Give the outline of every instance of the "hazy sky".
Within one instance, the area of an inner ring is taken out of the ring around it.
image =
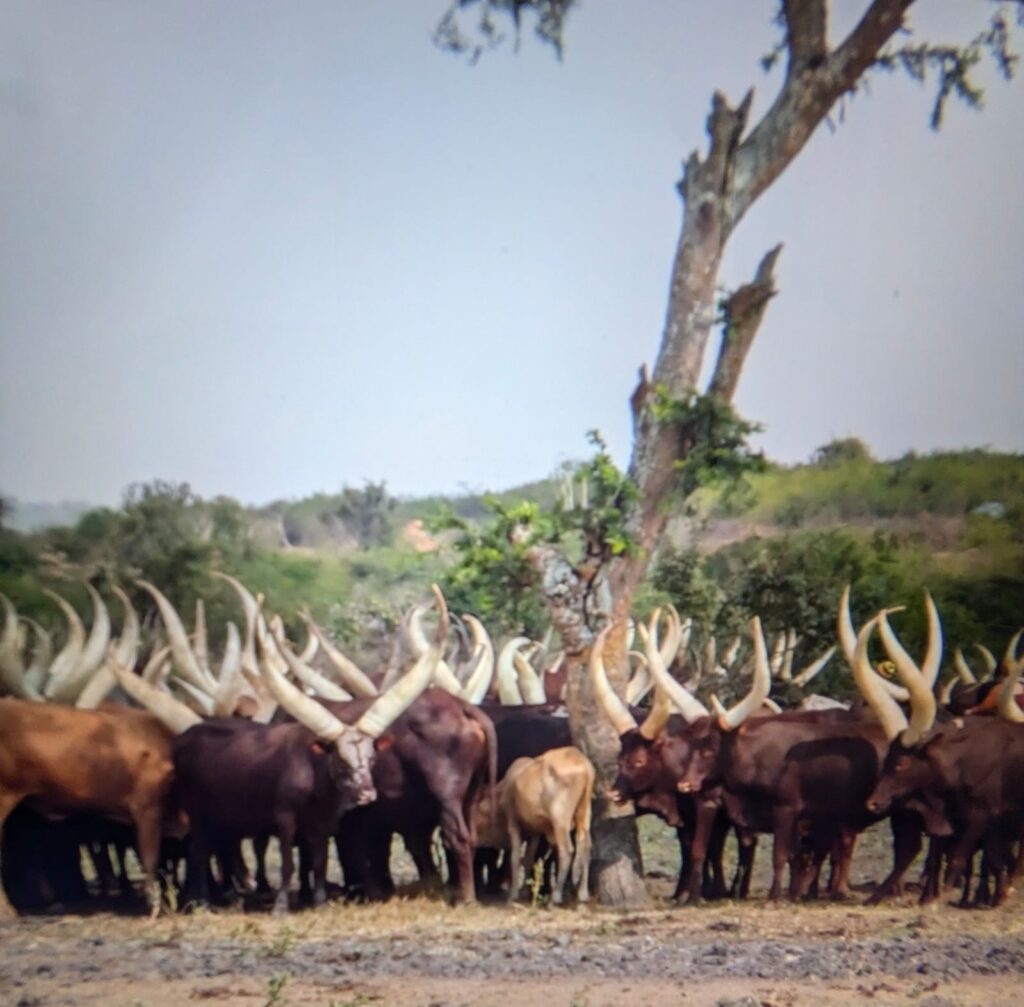
[[[256,503],[383,478],[399,494],[509,487],[587,453],[585,431],[600,427],[623,465],[629,454],[628,400],[640,362],[651,362],[659,342],[681,209],[674,187],[683,158],[699,143],[714,87],[736,100],[753,83],[759,115],[779,84],[757,64],[774,40],[773,1],[589,0],[571,17],[564,62],[531,39],[486,56],[474,67],[431,46],[430,33],[448,0],[194,0],[0,0],[0,492],[26,499],[116,501],[127,483],[160,477]],[[843,125],[821,131],[746,219],[730,244],[722,282],[747,280],[766,249],[783,240],[778,287],[742,380],[736,406],[767,429],[760,442],[773,458],[796,462],[833,436],[861,435],[881,457],[948,446],[1024,450],[1024,185],[1024,81],[1002,84],[986,71],[987,107],[981,114],[953,105],[941,134],[927,129],[932,92],[900,76],[878,77],[846,107]],[[982,25],[990,4],[963,0],[921,0],[913,22],[932,38],[964,39]],[[836,34],[866,1],[836,3]]]

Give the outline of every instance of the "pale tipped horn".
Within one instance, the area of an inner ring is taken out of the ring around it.
[[[854,654],[858,634],[854,631],[850,609],[850,585],[846,585],[841,595],[838,619],[838,633],[841,645],[849,667],[853,672]],[[876,675],[883,689],[895,700],[899,702],[905,702],[909,700],[909,694],[907,690],[895,685]],[[899,608],[889,608],[889,612],[899,611]]]
[[[179,616],[171,603],[161,591],[148,581],[138,579],[136,583],[150,594],[156,602],[170,642],[172,659],[176,670],[181,677],[209,694],[215,691],[216,683],[206,669],[201,668],[189,644],[186,632]]]
[[[815,677],[821,672],[830,660],[837,650],[836,646],[832,646],[798,674],[792,681],[793,685],[799,688],[805,688],[810,682]]]
[[[719,726],[726,731],[735,730],[749,717],[762,707],[769,694],[771,685],[771,673],[768,661],[767,649],[759,617],[755,615],[751,621],[751,631],[754,653],[754,672],[750,690],[744,698],[727,711],[718,715]]]
[[[36,690],[32,689],[27,682],[20,655],[18,621],[18,616],[15,607],[6,596],[0,595],[5,611],[5,620],[3,633],[0,637],[0,680],[5,688],[18,698],[36,700],[40,698]]]
[[[407,621],[406,628],[407,637],[413,652],[417,657],[421,657],[429,652],[431,645],[422,626],[422,618],[430,604],[421,604],[414,607]],[[435,672],[435,684],[454,695],[461,695],[463,686],[442,657],[437,664]]]
[[[967,663],[960,648],[956,647],[954,653],[954,665],[958,679],[966,685],[973,685],[977,683],[977,679],[973,672]]]
[[[612,627],[609,623],[592,642],[589,660],[589,668],[595,696],[600,706],[618,734],[622,735],[637,728],[637,722],[624,703],[613,690],[608,680],[603,658],[604,643]]]
[[[189,682],[179,677],[173,677],[173,684],[185,693],[189,701],[186,705],[190,706],[196,712],[205,717],[213,715],[214,711],[214,699],[204,691],[193,685]]]
[[[925,601],[928,629],[928,642],[925,656],[921,666],[921,672],[929,689],[934,689],[940,668],[943,648],[943,632],[939,614],[930,593],[925,591]]]
[[[722,655],[720,663],[726,670],[730,670],[735,662],[741,645],[741,637],[736,635],[726,648]]]
[[[300,660],[306,665],[310,665],[315,656],[319,646],[319,640],[307,624],[306,628],[307,634],[307,638],[303,649],[299,655]]]
[[[1016,700],[1017,686],[1024,668],[1024,659],[1019,660],[1015,657],[1017,644],[1024,630],[1019,630],[1011,640],[1004,659],[1009,669],[1009,673],[1001,686],[998,704],[998,713],[1004,719],[1014,723],[1024,723],[1024,714]]]
[[[308,688],[312,689],[318,694],[328,700],[342,702],[352,700],[352,695],[304,663],[291,649],[286,639],[279,640],[272,638],[274,646],[285,662],[295,678]]]
[[[378,698],[356,723],[355,727],[371,737],[376,738],[383,734],[391,725],[422,693],[430,684],[443,649],[449,626],[449,616],[446,602],[440,589],[435,583],[432,587],[438,610],[438,623],[435,640],[429,651],[418,659],[415,666]]]
[[[980,643],[975,643],[974,647],[980,654],[985,665],[987,674],[990,676],[997,670],[998,663],[993,653],[984,645]]]
[[[86,640],[84,627],[75,609],[62,597],[49,589],[45,589],[43,593],[52,598],[61,609],[68,624],[68,638],[64,646],[58,653],[49,668],[49,676],[51,680],[61,680],[75,667],[80,659]]]
[[[669,674],[664,657],[664,650],[658,647],[656,610],[652,618],[650,627],[639,626],[639,630],[647,658],[649,669],[657,687],[659,694],[664,695],[688,723],[693,723],[702,717],[708,716],[708,710],[701,702]],[[670,618],[678,632],[678,617],[674,609],[670,609]],[[647,734],[649,735],[653,727],[647,727]],[[670,628],[670,637],[673,635]]]
[[[631,661],[631,665],[635,665],[626,686],[625,701],[630,706],[636,706],[650,691],[654,686],[654,681],[649,672],[647,658],[641,651],[630,651],[628,655]]]
[[[101,597],[92,584],[86,582],[85,587],[91,597],[94,613],[93,623],[88,638],[76,665],[59,679],[52,675],[45,691],[46,697],[58,702],[74,702],[86,684],[103,662],[110,640],[110,623],[109,614]]]
[[[119,587],[115,585],[112,589],[121,603],[124,611],[124,619],[120,636],[112,651],[114,662],[131,671],[136,664],[141,630],[138,617],[127,594]],[[108,656],[79,695],[75,705],[81,709],[94,709],[107,697],[118,683],[110,664],[112,659]]]
[[[769,666],[772,677],[779,677],[783,663],[786,646],[787,637],[785,632],[780,632],[776,638],[769,662]]]
[[[887,654],[896,666],[897,673],[909,692],[911,707],[911,715],[908,726],[901,734],[901,742],[906,748],[916,746],[934,723],[937,705],[933,690],[921,669],[919,669],[899,642],[888,623],[887,615],[884,611],[879,618],[880,635]]]
[[[147,682],[111,660],[111,667],[116,678],[123,691],[156,716],[175,734],[181,734],[202,721],[201,717],[168,693]]]
[[[482,702],[490,686],[494,672],[495,656],[493,643],[485,627],[475,616],[466,614],[463,618],[470,628],[473,641],[474,656],[480,650],[480,657],[463,688],[462,698],[468,702],[478,705]]]
[[[241,638],[237,626],[232,622],[228,622],[226,628],[226,640],[220,668],[218,674],[218,685],[214,695],[214,712],[216,716],[229,716],[233,713],[242,689],[241,668],[242,662]]]
[[[890,742],[908,728],[907,718],[894,699],[883,686],[883,681],[870,666],[867,654],[870,637],[881,617],[880,613],[867,622],[858,633],[852,657],[851,666],[856,683],[862,695],[874,712]]]
[[[779,673],[780,680],[784,682],[788,682],[792,680],[792,668],[796,649],[799,639],[794,628],[787,629],[785,647],[782,664]]]
[[[1012,671],[1018,663],[1017,652],[1019,642],[1024,632],[1024,627],[1015,633],[1009,642],[1006,648],[1003,659],[1004,666],[1008,669]]]
[[[520,692],[519,679],[517,671],[514,665],[514,655],[521,646],[525,646],[529,642],[528,638],[519,636],[509,640],[502,649],[498,657],[497,670],[499,701],[504,705],[523,705],[524,699]]]
[[[524,655],[518,649],[513,652],[512,659],[516,671],[520,692],[525,704],[543,704],[547,700],[542,683],[538,675]]]
[[[201,668],[206,669],[210,668],[208,637],[205,614],[205,606],[202,598],[197,598],[195,609],[194,638],[193,649],[197,662]]]
[[[169,665],[170,648],[168,644],[153,649],[139,677],[148,684],[157,685],[166,676]]]
[[[25,684],[36,699],[41,698],[41,690],[47,674],[52,658],[52,642],[50,634],[39,623],[32,619],[26,618],[26,623],[32,627],[36,638],[36,643],[33,649],[32,658],[24,676]]]
[[[317,639],[327,658],[338,672],[345,687],[355,695],[365,697],[377,697],[378,689],[365,673],[353,662],[329,641],[324,633],[308,613],[300,613],[300,617],[304,620]]]

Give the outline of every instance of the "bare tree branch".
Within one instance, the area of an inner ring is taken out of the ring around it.
[[[724,304],[725,324],[719,356],[709,387],[709,393],[726,402],[732,402],[745,361],[764,315],[768,302],[776,293],[774,285],[774,268],[783,246],[779,244],[764,255],[753,281],[738,288]]]
[[[870,67],[885,44],[902,27],[904,15],[914,0],[873,0],[864,15],[842,44],[816,68],[807,67],[789,77],[772,106],[740,147],[736,157],[735,186],[730,202],[728,227],[733,228],[761,193],[775,181],[802,148],[839,97],[853,88],[863,73]],[[791,68],[795,62],[791,49]]]
[[[787,30],[786,44],[789,54],[787,78],[792,78],[808,68],[815,69],[823,62],[827,54],[827,9],[825,0],[784,0],[783,15]]]

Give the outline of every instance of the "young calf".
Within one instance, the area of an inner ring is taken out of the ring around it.
[[[477,826],[479,846],[510,850],[511,870],[510,900],[516,897],[525,875],[532,871],[540,839],[544,838],[557,852],[558,870],[552,896],[554,904],[561,904],[573,859],[573,832],[579,877],[578,898],[582,903],[589,899],[590,837],[591,805],[595,776],[593,766],[583,754],[571,746],[550,750],[534,758],[521,758],[514,761],[497,789],[495,802],[483,801],[479,807]],[[528,841],[525,863],[521,854],[524,838]]]

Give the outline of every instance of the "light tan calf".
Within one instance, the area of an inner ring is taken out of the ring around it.
[[[479,844],[507,847],[511,855],[511,871],[510,900],[517,895],[523,880],[523,868],[527,876],[532,870],[540,838],[544,837],[557,852],[557,875],[551,899],[557,905],[563,901],[564,889],[573,861],[573,832],[575,836],[576,872],[579,876],[578,897],[580,902],[588,901],[591,846],[590,834],[591,808],[595,772],[587,758],[573,746],[548,751],[535,758],[520,758],[513,763],[499,786],[498,801],[499,822],[481,830],[481,840],[485,836],[494,842]],[[522,849],[524,838],[528,844],[524,863]]]

